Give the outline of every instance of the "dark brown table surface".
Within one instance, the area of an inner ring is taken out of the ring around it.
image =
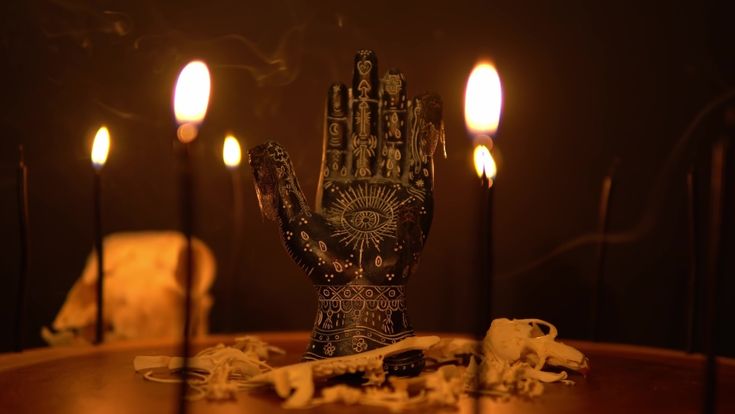
[[[174,342],[157,340],[107,344],[98,347],[48,348],[29,350],[22,353],[0,355],[0,413],[97,413],[175,413],[178,386],[148,382],[133,371],[132,360],[137,355],[175,355],[180,351]],[[592,372],[586,377],[572,375],[576,385],[548,384],[542,396],[531,400],[513,399],[506,401],[482,399],[483,412],[502,414],[621,413],[699,413],[702,399],[703,361],[702,355],[693,355],[671,350],[616,344],[564,341],[583,351],[591,360]],[[221,413],[300,412],[341,413],[345,412],[384,413],[389,411],[377,408],[330,405],[308,410],[283,410],[273,392],[239,393],[236,401],[215,403],[204,401],[191,402],[191,413]],[[254,333],[268,342],[283,348],[289,353],[272,360],[273,365],[281,365],[298,361],[309,336],[308,332]],[[735,360],[720,358],[718,413],[735,413]],[[231,343],[235,335],[211,336],[196,342],[197,349],[221,342]],[[459,412],[473,412],[473,400],[465,398]],[[456,413],[454,409],[441,409],[433,412]]]

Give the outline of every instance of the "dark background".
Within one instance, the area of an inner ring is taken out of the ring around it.
[[[327,86],[335,80],[350,81],[352,54],[362,47],[377,51],[381,72],[394,65],[406,72],[410,95],[431,89],[444,96],[448,159],[437,158],[434,225],[417,275],[409,284],[410,314],[418,330],[468,331],[477,307],[473,278],[478,268],[479,185],[471,165],[471,145],[463,124],[463,97],[466,78],[479,57],[493,59],[503,81],[504,105],[497,143],[501,160],[495,195],[495,316],[543,318],[557,325],[563,337],[588,338],[596,246],[583,236],[596,232],[601,181],[615,159],[619,159],[611,209],[610,230],[623,236],[608,249],[601,340],[683,348],[685,341],[686,280],[689,266],[684,175],[691,164],[697,170],[699,225],[705,223],[708,146],[721,130],[717,113],[676,152],[681,135],[701,107],[732,88],[735,71],[733,6],[689,0],[672,5],[638,2],[445,2],[362,2],[234,1],[178,2],[57,0],[3,3],[0,57],[3,67],[0,198],[1,248],[0,331],[10,332],[14,315],[19,251],[14,169],[19,142],[25,146],[30,175],[32,258],[29,284],[27,344],[40,346],[39,328],[50,323],[82,269],[92,245],[92,170],[88,156],[92,135],[101,122],[109,125],[114,143],[104,172],[104,218],[107,232],[179,227],[171,93],[178,70],[193,57],[206,59],[213,74],[213,91],[207,121],[195,145],[198,236],[212,247],[223,270],[231,256],[232,198],[229,172],[221,164],[221,145],[225,132],[232,131],[249,147],[273,138],[287,145],[309,201],[313,201],[320,158],[323,105]],[[243,167],[245,199],[244,242],[235,276],[220,271],[213,291],[216,302],[211,317],[213,331],[310,330],[316,302],[309,284],[281,247],[273,223],[261,220],[248,169]],[[735,354],[735,335],[725,319],[733,313],[733,275],[728,265],[720,282],[720,352]],[[10,334],[1,335],[0,349],[11,349]],[[706,252],[701,234],[698,253]],[[733,249],[726,243],[726,264]]]

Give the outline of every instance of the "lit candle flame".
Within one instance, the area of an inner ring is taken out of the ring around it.
[[[178,137],[181,142],[185,143],[193,141],[197,136],[199,124],[203,121],[207,111],[209,100],[211,85],[209,69],[203,61],[192,61],[185,66],[180,73],[175,87],[174,98],[174,111],[177,123],[179,124]]]
[[[101,126],[96,133],[93,143],[91,154],[92,163],[95,169],[99,171],[105,163],[108,155],[110,144],[110,136],[109,131],[106,126]]]
[[[502,90],[499,76],[494,66],[489,63],[479,63],[475,67],[469,77],[466,88],[465,99],[465,119],[468,130],[475,135],[484,135],[491,136],[497,131],[502,104]]]
[[[488,186],[492,186],[492,183],[496,176],[497,172],[497,167],[490,151],[485,145],[476,145],[474,152],[474,163],[477,174],[480,179],[484,175],[488,180]]]
[[[223,147],[223,160],[225,164],[229,169],[233,169],[237,168],[240,164],[241,160],[241,148],[237,139],[233,135],[228,135],[225,139]]]

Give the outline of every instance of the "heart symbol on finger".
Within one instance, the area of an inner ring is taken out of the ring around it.
[[[361,75],[365,75],[369,73],[372,68],[372,63],[369,61],[361,61],[357,63],[357,68],[359,72]]]

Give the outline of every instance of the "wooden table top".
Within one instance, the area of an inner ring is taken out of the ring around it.
[[[103,414],[126,413],[172,413],[176,411],[177,385],[147,382],[133,370],[132,361],[137,355],[174,355],[180,352],[175,342],[158,340],[108,344],[97,347],[49,348],[29,350],[22,353],[0,355],[0,411],[7,413],[88,413]],[[592,370],[587,377],[571,375],[577,385],[548,384],[542,396],[531,400],[514,398],[509,401],[499,401],[486,398],[481,400],[482,411],[495,414],[630,413],[700,413],[704,358],[676,351],[627,345],[565,341],[581,350],[590,358]],[[369,407],[324,406],[309,410],[284,410],[273,392],[243,393],[233,402],[217,402],[197,401],[190,403],[191,413],[259,413],[296,412],[343,413],[347,411],[365,413],[387,413],[384,409]],[[284,348],[288,354],[271,360],[274,366],[297,362],[309,338],[309,332],[272,333],[253,333],[271,344]],[[735,360],[720,357],[718,413],[735,413]],[[229,345],[236,335],[217,335],[196,341],[195,350],[221,342]],[[462,402],[459,413],[473,412],[474,402],[467,397]],[[448,408],[434,411],[438,413],[455,413],[459,411]]]

